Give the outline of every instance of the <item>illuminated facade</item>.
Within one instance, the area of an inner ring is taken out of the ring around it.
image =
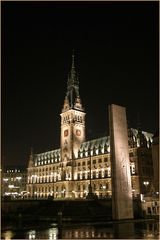
[[[108,136],[86,141],[85,134],[85,116],[86,114],[82,105],[79,93],[79,84],[74,65],[74,55],[72,55],[72,65],[67,84],[67,90],[61,114],[61,133],[60,148],[47,152],[36,154],[31,153],[27,173],[27,191],[29,197],[42,198],[46,198],[52,195],[55,199],[60,198],[85,198],[89,191],[89,186],[91,182],[92,192],[99,197],[110,197],[112,193],[111,184],[111,173],[110,150],[110,137]],[[130,166],[132,186],[132,193],[135,196],[146,191],[146,186],[144,182],[149,182],[148,188],[152,187],[153,173],[152,159],[151,152],[152,134],[131,128],[128,131],[129,155],[130,159]]]
[[[143,198],[141,203],[143,212],[143,214],[146,218],[146,216],[150,217],[153,216],[158,219],[159,219],[159,194],[156,194],[152,195],[152,197],[148,196],[147,196]]]
[[[11,167],[13,168],[8,168],[3,170],[2,173],[2,185],[1,183],[2,189],[2,197],[10,197],[11,199],[18,198],[23,198],[26,193],[26,187],[27,175],[26,170],[25,170],[21,168]]]

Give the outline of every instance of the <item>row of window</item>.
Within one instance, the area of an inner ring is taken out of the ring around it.
[[[44,161],[44,158],[41,158],[41,162],[40,159],[39,157],[37,162],[37,159],[35,162],[35,166],[38,166],[48,164],[59,162],[61,161],[61,160],[60,156],[56,156],[58,157],[51,157],[51,159],[46,160],[47,158],[46,156]],[[89,156],[88,151],[84,152],[80,152],[78,153],[78,157],[83,158],[83,157],[87,157]],[[95,154],[93,150],[93,153],[90,155],[94,156],[92,155],[96,155],[103,152],[100,149],[98,150],[99,149],[95,150]],[[130,152],[129,155],[129,157],[133,157],[136,156],[136,152],[135,154],[132,152]],[[102,163],[103,161],[103,159],[98,159],[98,163]],[[97,160],[96,161],[95,159],[91,161],[93,162],[91,163],[96,164]],[[104,162],[106,162],[109,160],[106,158],[104,158]],[[79,167],[81,163],[79,161],[78,165]],[[108,151],[107,148],[105,152],[109,152],[109,149]],[[85,165],[85,162],[83,162],[82,165]],[[89,164],[89,160],[88,163],[86,164]]]
[[[91,173],[91,179],[94,179],[98,178],[98,179],[111,177],[111,172],[107,170],[103,171],[105,172],[98,171],[100,172],[94,171]],[[77,178],[79,180],[81,180],[90,179],[90,172],[86,173],[88,174],[82,173],[83,174],[78,173]]]
[[[108,159],[106,158],[102,159],[94,159],[90,161],[90,160],[76,163],[77,166],[81,166],[82,165],[83,166],[87,164],[88,165],[90,165],[90,163],[93,164],[105,162],[108,162]]]
[[[15,169],[13,170],[8,170],[5,172],[10,173],[18,173],[16,172],[20,173],[22,171]]]
[[[151,207],[147,207],[147,214],[152,215],[156,214],[155,215],[157,214],[158,216],[159,212],[159,206],[155,207],[155,206]]]
[[[94,156],[103,154],[108,153],[110,153],[110,146],[105,145],[104,147],[95,148],[95,147],[89,151],[90,150],[84,150],[86,149],[82,150],[79,150],[78,153],[78,158],[82,158],[90,156]]]
[[[76,162],[75,160],[75,166],[81,166],[82,165],[83,166],[87,164],[88,165],[90,165],[90,163],[93,164],[99,163],[108,162],[108,158],[103,158],[105,159],[94,159],[90,161],[91,160],[80,162]],[[47,167],[45,170],[47,171],[48,170],[52,170],[50,169],[56,170],[56,166],[52,167],[53,168],[49,167],[51,168]],[[43,162],[39,162],[38,161],[38,165],[43,165]],[[41,170],[40,168],[39,171],[44,171],[44,168]],[[37,166],[37,162],[35,162],[35,166]],[[46,160],[44,163],[46,164],[47,162]],[[48,162],[49,163],[50,163],[50,159]],[[57,167],[58,169],[58,166]]]
[[[63,176],[59,174],[57,175],[55,174],[54,176],[50,176],[46,177],[47,176],[33,177],[29,177],[28,179],[28,183],[44,183],[55,182],[63,180],[63,181],[66,180],[71,180],[71,174],[67,173],[63,175]],[[111,173],[109,168],[108,170],[102,171],[92,171],[91,173],[91,177],[92,179],[101,178],[106,178],[111,177]],[[76,177],[75,176],[75,180],[85,180],[90,179],[90,172],[85,172],[87,173],[78,173]]]
[[[46,193],[50,192],[48,193],[59,192],[65,192],[66,190],[65,186],[61,185],[63,186],[47,187],[34,187],[34,190],[33,188],[34,193]],[[110,183],[106,182],[108,183],[99,183],[101,184],[97,183],[98,184],[93,183],[92,186],[93,190],[97,190],[101,191],[102,189],[102,191],[109,190],[111,186]],[[84,190],[88,191],[89,187],[89,184],[84,184],[82,185],[78,184],[77,186],[76,184],[76,189],[74,190],[79,191],[84,191]],[[31,189],[28,190],[31,191]]]
[[[54,171],[56,170],[60,170],[59,166],[54,166],[56,167],[51,167],[44,169],[45,168],[41,169],[41,168],[37,170],[40,170],[34,173],[35,174],[36,174],[40,176],[44,176],[44,174],[49,176],[50,175],[60,174],[60,171],[57,172],[59,173],[55,173]],[[77,165],[79,166],[77,170],[80,171],[84,171],[82,170],[86,171],[87,170],[86,165],[86,164],[87,162],[88,167],[88,169],[90,169],[90,165],[89,167],[90,161],[88,161],[86,162],[78,162]],[[93,160],[92,163],[92,170],[94,167],[95,169],[104,167],[105,169],[107,166],[107,169],[103,172],[111,170],[108,164],[105,164],[105,166],[100,166],[102,165],[97,166],[93,165],[94,164],[96,163],[96,160]],[[130,170],[132,175],[136,174],[137,173],[136,171],[135,164],[133,161],[130,165]],[[150,170],[149,171],[149,175],[153,174],[152,173],[152,169]],[[143,169],[144,173],[146,173],[146,168]],[[99,164],[100,163],[102,159],[98,159]],[[105,163],[107,160],[107,158],[105,158],[104,161]],[[32,175],[34,178],[34,176],[37,177],[36,175]],[[30,177],[32,173],[31,171],[30,175]],[[80,168],[83,167],[83,169]],[[94,171],[93,169],[92,171]],[[52,170],[53,172],[51,172]]]
[[[53,158],[50,160],[51,159],[46,160],[42,160],[37,162],[36,160],[35,162],[35,166],[38,166],[48,164],[59,162],[60,162],[61,158],[60,160],[60,157],[55,157],[57,158]]]

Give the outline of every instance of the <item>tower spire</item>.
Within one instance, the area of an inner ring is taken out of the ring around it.
[[[81,110],[82,110],[82,107],[79,92],[79,83],[76,71],[75,64],[75,52],[73,48],[72,53],[72,57],[71,68],[70,72],[68,76],[67,89],[67,91],[65,99],[65,108],[64,106],[63,110],[66,109],[66,110],[71,108],[75,108]]]
[[[68,88],[71,88],[71,86],[75,87],[75,86],[79,87],[78,84],[78,80],[77,75],[75,69],[75,55],[74,50],[73,48],[72,55],[72,61],[71,70],[68,77]]]
[[[75,59],[74,52],[74,48],[72,51],[72,71],[75,71],[75,60],[74,57]]]

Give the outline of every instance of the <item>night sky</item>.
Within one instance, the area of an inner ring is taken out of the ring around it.
[[[72,50],[74,47],[75,51],[76,70],[79,76],[79,84],[81,100],[86,113],[86,132],[87,140],[104,136],[109,133],[108,118],[108,105],[112,103],[126,107],[129,127],[137,128],[139,123],[143,131],[155,132],[158,128],[158,95],[158,88],[159,74],[158,70],[159,58],[159,49],[158,2],[78,2],[56,2],[1,2],[2,21],[1,25],[2,55],[1,59],[2,63],[2,165],[18,165],[27,166],[31,147],[38,153],[59,148],[60,144],[60,116],[67,87],[67,77],[70,70]]]

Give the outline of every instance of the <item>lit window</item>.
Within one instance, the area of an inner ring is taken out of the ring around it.
[[[98,176],[98,171],[96,171],[96,178],[98,178],[99,174]]]
[[[80,179],[82,179],[82,173],[80,173]]]
[[[8,180],[8,178],[4,178],[3,181],[7,182]]]
[[[17,180],[21,180],[23,178],[21,177],[16,177]]]
[[[136,173],[135,170],[135,163],[131,163],[130,167],[131,173],[131,174],[135,174]]]
[[[85,152],[85,156],[87,157],[88,156],[88,152]]]
[[[110,167],[107,168],[108,172],[108,177],[112,176],[111,175],[111,171]]]
[[[35,239],[36,235],[36,234],[35,230],[31,230],[30,232],[29,230],[29,239]]]

